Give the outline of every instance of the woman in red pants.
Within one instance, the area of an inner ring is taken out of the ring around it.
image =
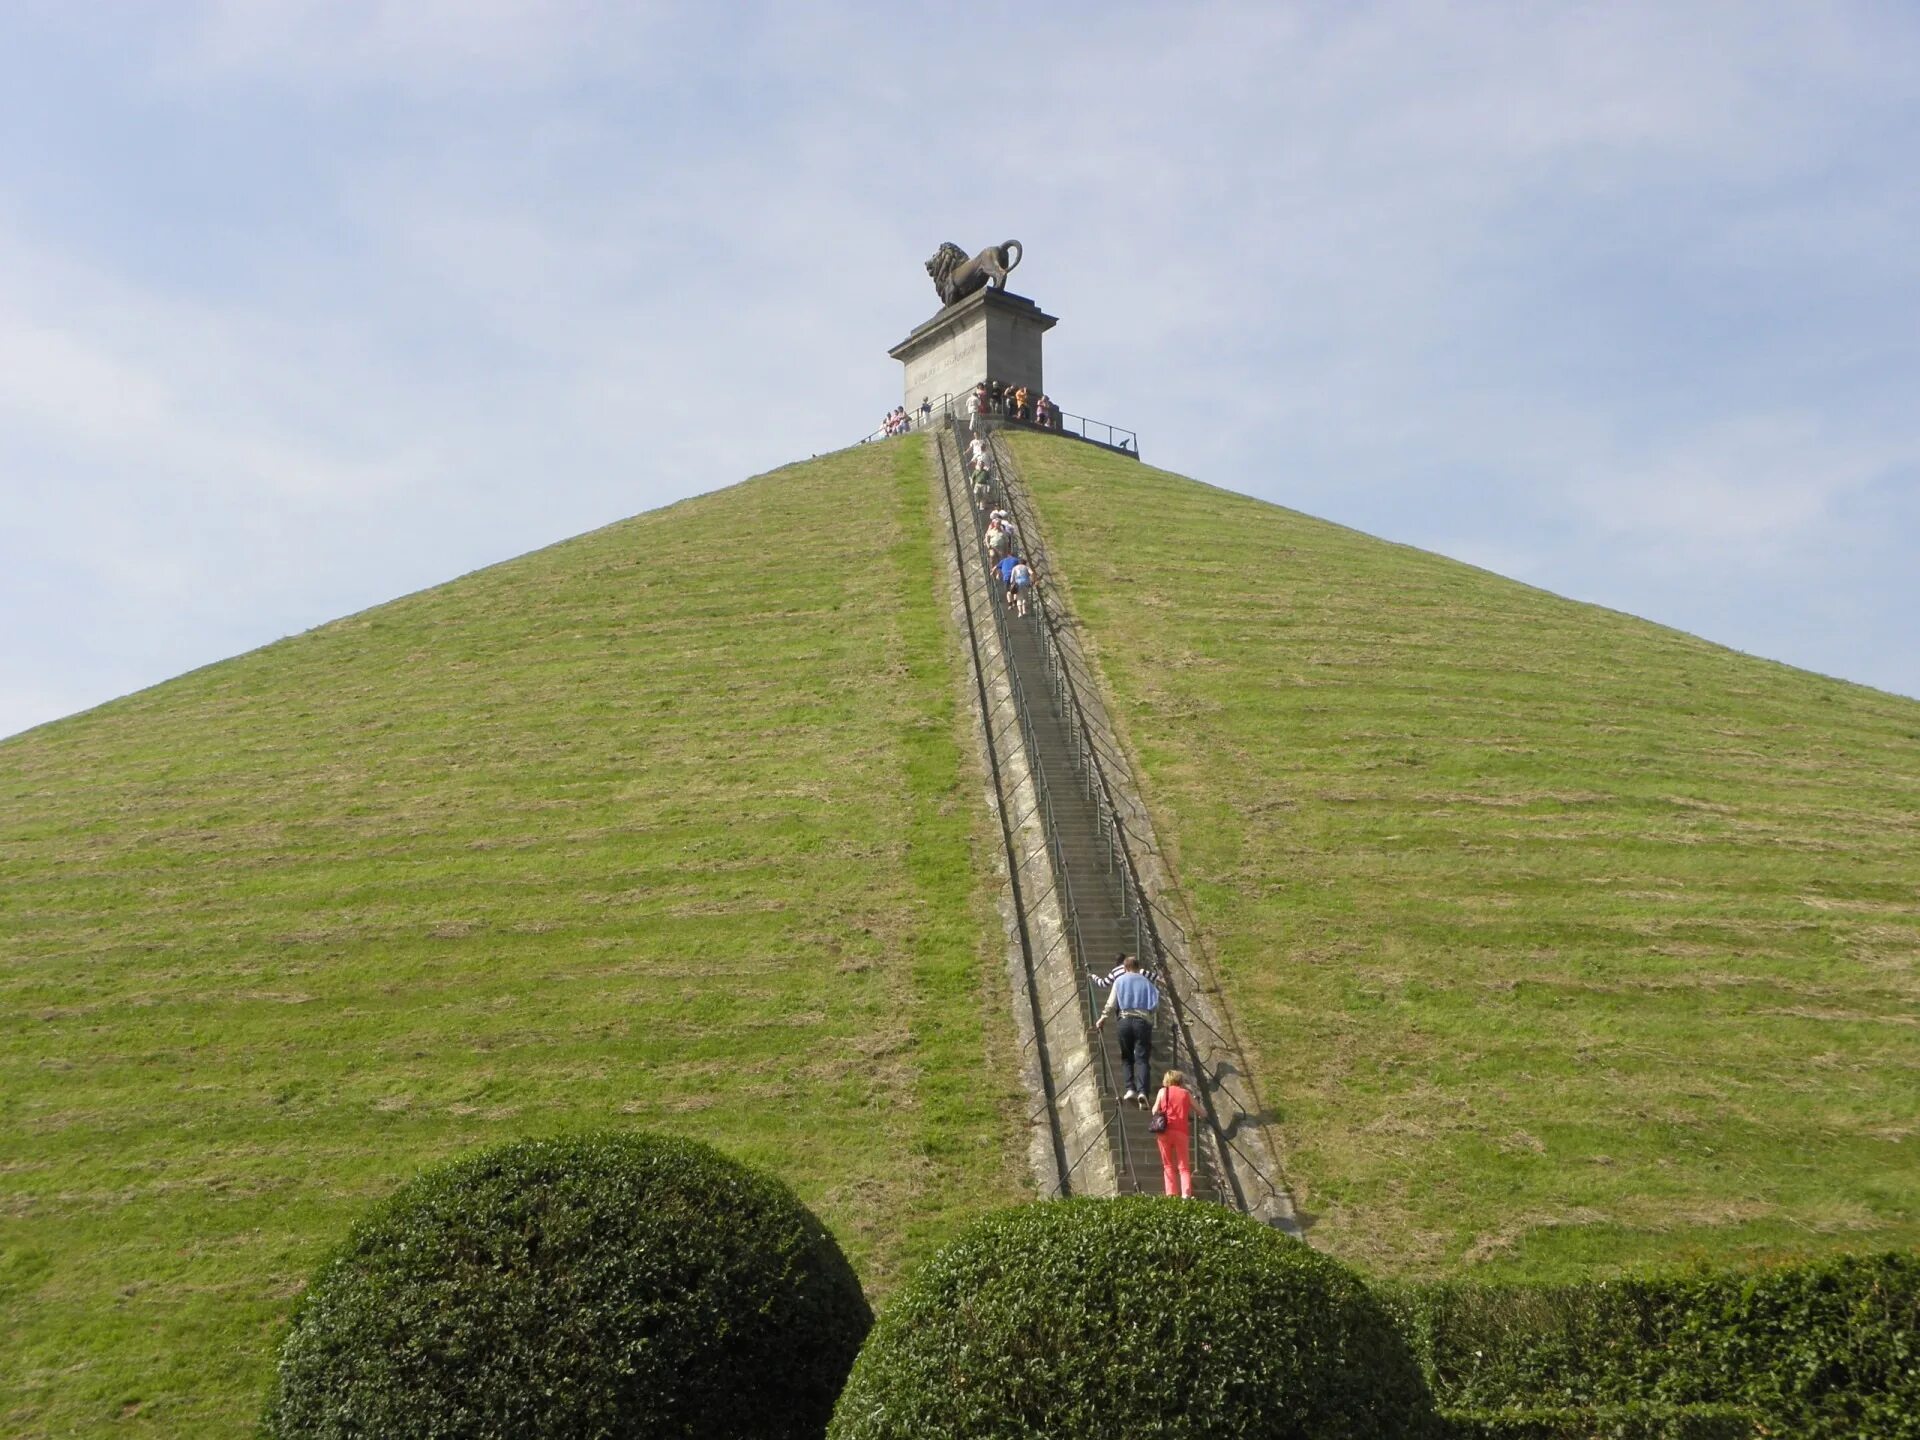
[[[1162,1086],[1152,1105],[1152,1113],[1166,1117],[1165,1128],[1155,1135],[1161,1156],[1166,1195],[1194,1198],[1190,1158],[1191,1122],[1197,1107],[1191,1094],[1184,1086],[1184,1075],[1176,1069],[1164,1073]]]

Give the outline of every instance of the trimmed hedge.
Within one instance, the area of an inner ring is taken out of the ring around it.
[[[890,1302],[855,1365],[828,1432],[832,1440],[943,1440],[948,1437],[1127,1440],[1279,1440],[1283,1437],[1414,1440],[1437,1434],[1439,1422],[1416,1364],[1385,1311],[1353,1271],[1245,1217],[1211,1205],[1132,1197],[1054,1201],[1003,1210],[978,1222],[926,1264]]]
[[[361,1223],[315,1276],[285,1335],[263,1425],[271,1437],[602,1436],[819,1437],[872,1318],[856,1278],[832,1236],[784,1185],[701,1144],[640,1133],[512,1143],[430,1172],[408,1185]]]
[[[1628,1406],[1581,1410],[1518,1410],[1449,1412],[1445,1415],[1447,1440],[1751,1440],[1757,1433],[1751,1413],[1731,1406]]]
[[[1753,1271],[1653,1274],[1564,1286],[1449,1283],[1384,1291],[1383,1299],[1396,1314],[1440,1403],[1450,1409],[1576,1408],[1643,1404],[1733,1406],[1757,1416],[1770,1432],[1806,1437],[1920,1439],[1920,1254],[1899,1253],[1831,1258]]]

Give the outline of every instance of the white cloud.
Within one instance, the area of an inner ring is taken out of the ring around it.
[[[162,76],[178,84],[241,80],[318,91],[380,87],[429,94],[473,87],[538,87],[552,82],[569,64],[594,53],[585,48],[590,39],[640,31],[650,8],[642,4],[604,5],[578,0],[211,0],[163,53]],[[593,58],[606,62],[614,58],[602,52]]]
[[[324,439],[308,443],[244,415],[252,394],[244,386],[202,384],[189,394],[177,381],[67,332],[26,320],[0,303],[0,412],[15,426],[57,434],[77,460],[91,455],[121,465],[138,464],[155,483],[184,485],[202,501],[274,498],[292,504],[346,506],[389,494],[421,467],[417,455],[362,462],[327,453]]]
[[[211,477],[244,470],[251,484],[298,496],[355,491],[353,450],[366,441],[363,409],[342,407],[361,357],[330,344],[327,329],[237,303],[217,304],[145,285],[104,264],[90,264],[0,223],[0,400],[13,422],[61,432],[78,446],[202,472]]]
[[[1906,449],[1872,447],[1830,432],[1810,415],[1774,414],[1731,419],[1706,426],[1641,463],[1585,461],[1566,494],[1594,533],[1642,547],[1687,568],[1709,562],[1719,569],[1766,570],[1786,561],[1803,564],[1845,502],[1891,472],[1920,462],[1920,439]]]
[[[178,627],[148,628],[151,678],[548,540],[854,438],[896,397],[886,348],[932,307],[920,260],[939,240],[1028,242],[1017,285],[1063,318],[1048,342],[1048,384],[1069,409],[1140,428],[1150,458],[1180,470],[1687,625],[1667,576],[1710,573],[1731,593],[1796,566],[1841,595],[1884,582],[1844,557],[1863,523],[1852,502],[1915,458],[1914,361],[1887,317],[1913,311],[1915,199],[1891,163],[1913,140],[1912,18],[1848,6],[1222,6],[993,9],[939,22],[880,7],[707,10],[581,4],[223,1],[148,34],[153,69],[113,93],[90,71],[63,85],[70,123],[47,127],[56,187],[0,182],[0,460],[31,452],[40,493],[31,512],[73,583],[100,591],[99,626],[128,625],[142,594],[187,595]],[[199,176],[200,192],[131,186],[146,199],[121,217],[120,148],[58,149],[115,102],[155,134],[139,159]],[[143,248],[154,228],[219,253],[200,266]],[[72,229],[72,178],[98,187],[106,220]],[[1823,292],[1843,273],[1884,304],[1843,313]],[[1884,620],[1879,652],[1913,648]],[[1762,309],[1799,294],[1806,314]]]

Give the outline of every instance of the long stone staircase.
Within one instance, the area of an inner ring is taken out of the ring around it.
[[[1183,1070],[1197,1098],[1207,1099],[1206,1075],[1178,1015],[1177,989],[1162,966],[1140,904],[1131,897],[1084,720],[1062,674],[1057,645],[1051,644],[1044,567],[1039,594],[1026,617],[1008,611],[996,585],[986,586],[1019,717],[1019,732],[1045,826],[1053,873],[1052,890],[1067,925],[1088,1074],[1052,1076],[1056,1092],[1091,1078],[1097,1086],[1114,1189],[1123,1194],[1162,1194],[1162,1167],[1145,1106],[1122,1103],[1123,1079],[1114,1027],[1097,1033],[1093,1024],[1106,995],[1092,980],[1109,972],[1122,952],[1139,954],[1147,965],[1161,969],[1163,1000],[1156,1022],[1151,1072],[1155,1090],[1167,1068]],[[960,430],[950,424],[937,437],[944,483],[965,531],[965,560],[985,575],[991,564],[983,538],[985,519],[964,489]],[[1220,1146],[1209,1125],[1196,1122],[1192,1134],[1195,1197],[1246,1207],[1223,1181]],[[1022,551],[1036,561],[1032,511],[1008,486],[996,485],[994,501],[1022,516]],[[1100,1193],[1077,1173],[1069,1141],[1062,1193]],[[995,475],[1007,476],[1008,457],[1001,449]]]
[[[1039,613],[1007,617],[1007,653],[1030,711],[1030,761],[1044,778],[1057,875],[1074,942],[1077,968],[1086,982],[1089,1027],[1106,994],[1090,982],[1093,974],[1106,975],[1121,954],[1141,952],[1137,922],[1127,911],[1107,835],[1081,768],[1081,754],[1058,696],[1048,680]],[[1119,1192],[1157,1194],[1164,1190],[1156,1138],[1149,1132],[1147,1108],[1119,1101],[1125,1087],[1113,1025],[1103,1032],[1089,1031],[1103,1098],[1116,1120],[1111,1132]],[[1190,1077],[1196,1072],[1192,1054],[1183,1045],[1165,1000],[1155,1026],[1151,1077],[1155,1091],[1165,1070],[1178,1068]],[[1221,1191],[1209,1165],[1195,1162],[1195,1196],[1219,1201]]]

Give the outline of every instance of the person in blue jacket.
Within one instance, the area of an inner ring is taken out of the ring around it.
[[[1148,1104],[1154,1015],[1160,1000],[1159,989],[1140,971],[1138,957],[1126,954],[1122,961],[1122,973],[1113,983],[1105,1006],[1096,1023],[1096,1029],[1103,1029],[1108,1019],[1118,1014],[1118,1037],[1126,1089],[1121,1100]]]
[[[1010,548],[1007,554],[1002,557],[994,567],[994,572],[1004,589],[1006,602],[1010,606],[1014,603],[1013,575],[1015,568],[1022,563],[1017,553]]]

